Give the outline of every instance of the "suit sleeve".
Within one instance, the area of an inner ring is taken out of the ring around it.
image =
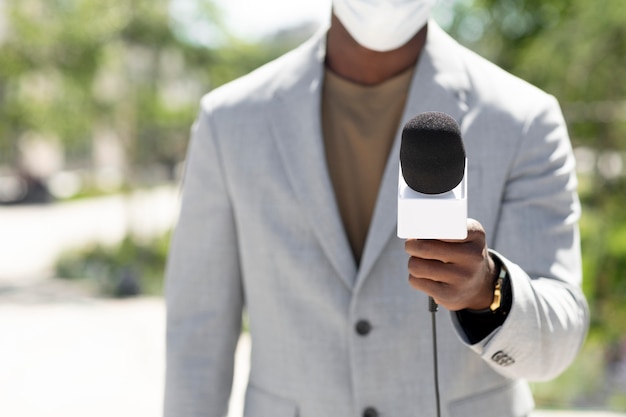
[[[217,417],[226,415],[233,377],[234,353],[241,328],[243,300],[234,217],[230,203],[210,113],[201,113],[193,127],[186,163],[186,169],[183,181],[180,215],[172,240],[166,273],[167,332],[166,339],[166,376],[164,406],[164,417],[195,416]]]
[[[505,188],[495,235],[491,237],[494,253],[503,263],[509,272],[513,299],[511,309],[503,324],[480,342],[471,345],[465,336],[456,316],[451,316],[460,337],[499,373],[511,378],[520,378],[537,381],[554,378],[572,363],[583,342],[588,328],[588,307],[581,289],[582,274],[578,225],[580,206],[576,189],[575,162],[565,123],[556,99],[551,97],[542,104],[537,104],[535,113],[529,117],[524,126],[518,150],[511,166]]]

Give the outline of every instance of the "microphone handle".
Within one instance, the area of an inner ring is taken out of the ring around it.
[[[439,384],[438,357],[437,339],[436,324],[436,313],[438,310],[438,305],[433,298],[429,296],[429,310],[431,313],[431,317],[433,348],[433,365],[435,394],[436,410],[436,416],[441,417],[440,395]]]
[[[430,312],[434,312],[438,311],[438,305],[433,298],[429,296],[429,310]]]

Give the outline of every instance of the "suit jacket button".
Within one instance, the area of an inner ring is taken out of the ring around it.
[[[371,407],[367,407],[363,412],[362,416],[365,417],[378,417],[379,415],[378,411],[375,408]]]
[[[355,329],[358,335],[364,336],[370,333],[372,328],[371,324],[366,320],[361,320],[356,323]]]

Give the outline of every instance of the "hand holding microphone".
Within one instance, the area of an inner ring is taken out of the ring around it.
[[[489,307],[493,298],[493,285],[497,268],[489,255],[484,228],[477,220],[467,219],[467,164],[459,126],[454,119],[445,113],[427,112],[416,116],[405,125],[402,135],[398,199],[398,237],[406,238],[405,249],[410,256],[408,266],[410,283],[413,288],[425,292],[439,304],[452,311],[464,309],[481,310]]]

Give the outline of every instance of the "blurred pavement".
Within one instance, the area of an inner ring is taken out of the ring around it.
[[[95,241],[113,242],[122,238],[132,221],[133,230],[152,234],[170,227],[177,209],[174,189],[163,188],[125,198],[115,197],[49,206],[0,208],[0,383],[0,416],[5,417],[102,417],[160,417],[164,374],[164,336],[165,314],[163,300],[159,298],[136,298],[124,300],[103,299],[93,296],[88,289],[73,283],[50,278],[50,269],[55,256],[65,247],[75,247]],[[230,417],[240,417],[242,413],[242,398],[247,376],[250,340],[243,335],[237,354],[237,368]],[[619,414],[598,412],[538,411],[532,417],[615,417]]]
[[[164,232],[172,226],[178,210],[177,189],[171,186],[163,186],[126,195],[116,195],[52,204],[16,206],[0,206],[0,252],[2,256],[0,264],[0,283],[15,282],[22,284],[27,280],[40,278],[49,275],[52,267],[59,254],[66,250],[94,243],[115,244],[124,238],[127,232],[131,231],[139,237],[149,237]]]

